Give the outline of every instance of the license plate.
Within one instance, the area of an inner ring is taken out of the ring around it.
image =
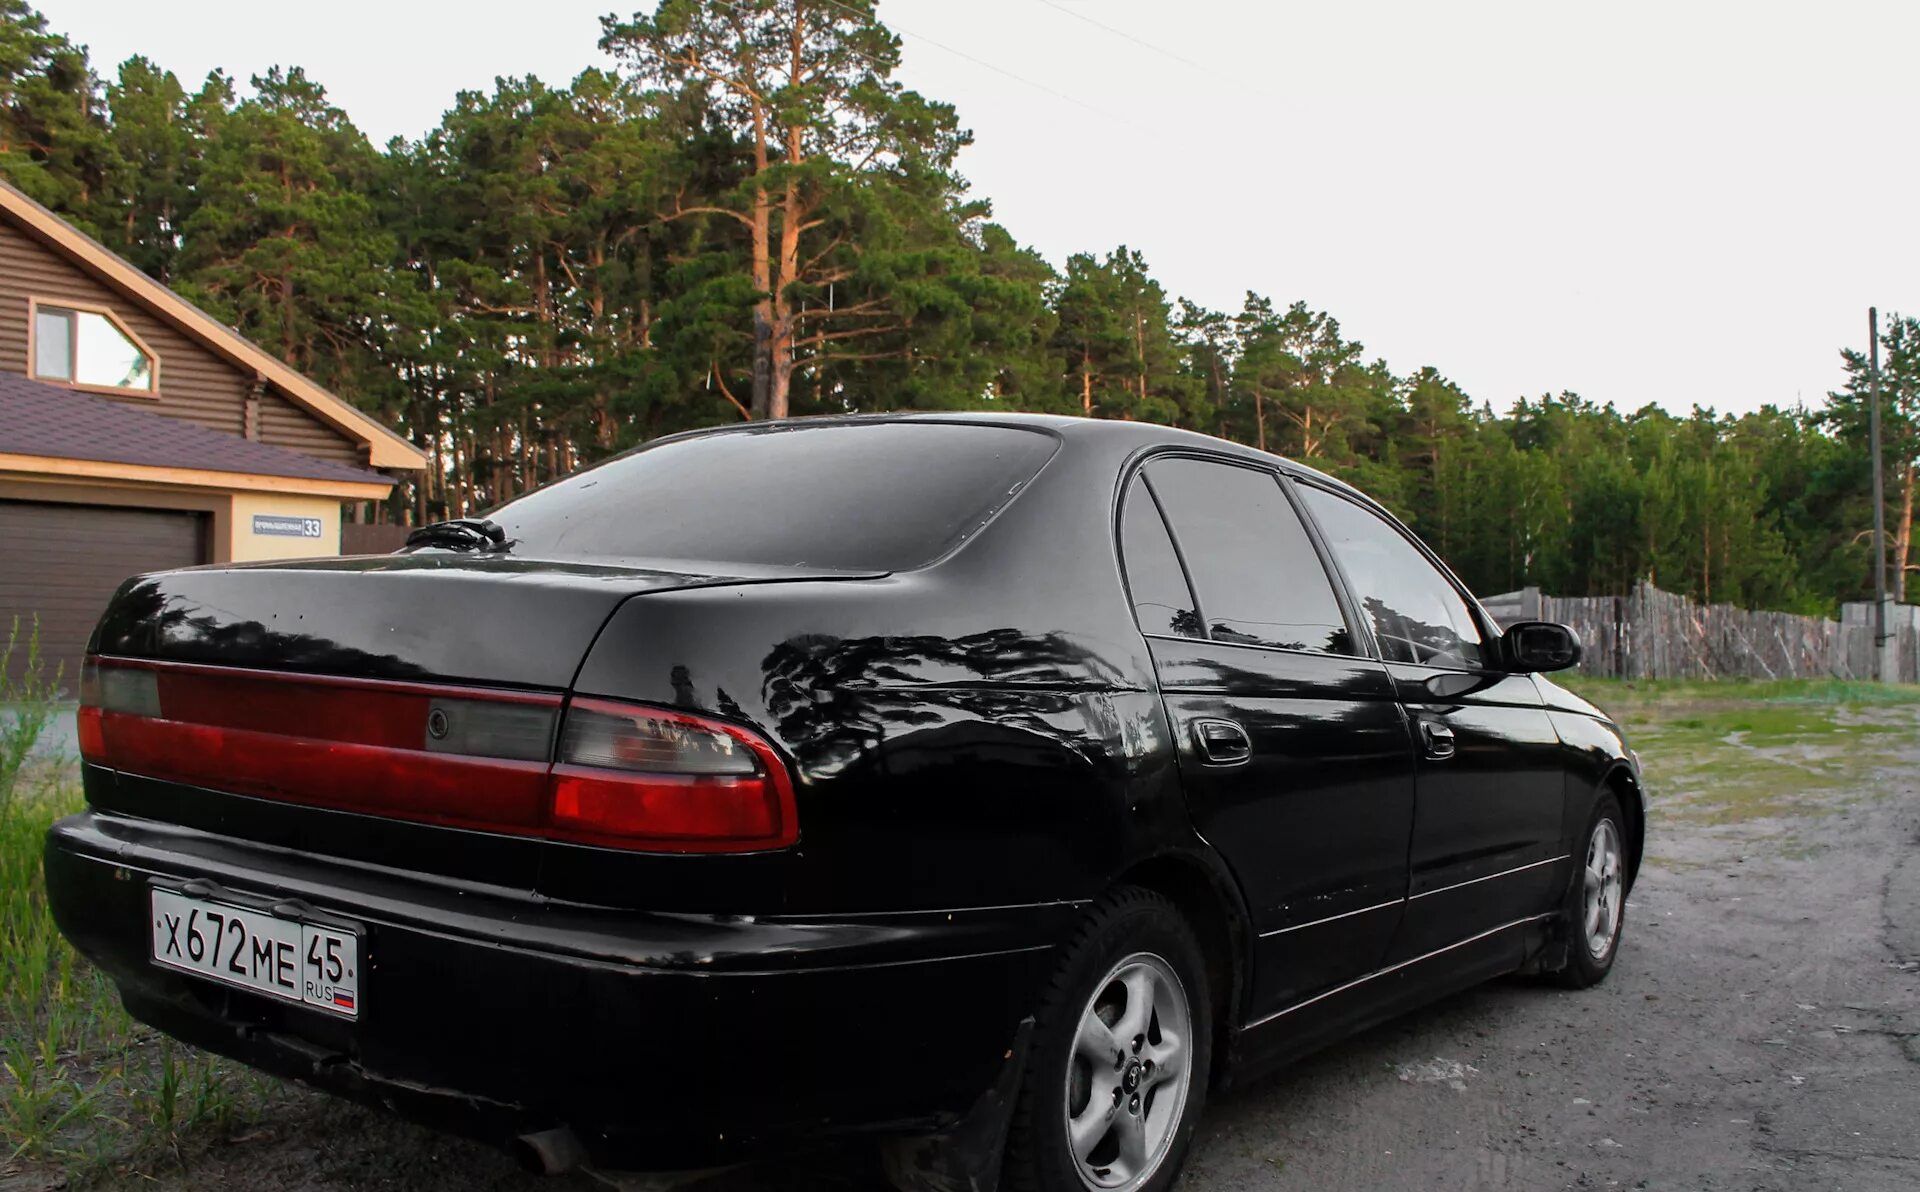
[[[152,960],[157,964],[347,1018],[356,1018],[359,1010],[359,940],[355,932],[156,888],[151,891]]]

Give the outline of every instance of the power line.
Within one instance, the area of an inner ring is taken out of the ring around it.
[[[827,4],[880,27],[908,36],[1020,83],[1118,124],[1123,122],[1114,114],[968,53],[898,25],[883,25],[875,14],[864,12],[838,0],[822,0]],[[743,16],[759,15],[743,8],[734,0],[712,0],[718,5]],[[852,50],[854,54],[873,65],[891,70],[895,64],[885,62],[859,50]]]
[[[889,28],[1058,99],[1073,104],[1108,120],[1120,123],[1119,118],[1102,109],[968,53],[893,23],[882,28]],[[839,0],[824,0],[824,2],[862,19],[879,24],[877,16],[859,10]]]
[[[1196,62],[1113,26],[1104,23],[1054,0],[1038,0],[1038,2],[1115,36],[1140,46],[1201,73],[1209,73],[1206,68]]]

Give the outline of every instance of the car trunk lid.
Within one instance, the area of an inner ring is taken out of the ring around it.
[[[434,551],[404,555],[352,557],[273,564],[196,568],[135,578],[116,594],[95,635],[92,652],[123,657],[357,678],[426,681],[557,691],[567,688],[599,630],[623,600],[648,592],[723,585],[878,576],[885,573],[738,565],[694,569],[682,564],[610,566]]]
[[[569,686],[599,631],[622,602],[648,593],[709,586],[858,578],[862,573],[749,567],[714,569],[563,564],[437,553],[199,569],[142,576],[123,586],[94,634],[79,726],[94,806],[303,852],[523,889],[536,885],[542,848],[553,835],[548,779]]]

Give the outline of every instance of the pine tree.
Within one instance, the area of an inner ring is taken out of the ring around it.
[[[1889,591],[1895,600],[1904,601],[1910,570],[1916,487],[1916,463],[1920,461],[1920,319],[1889,313],[1881,329],[1879,386],[1882,420],[1883,461],[1890,504],[1885,519],[1889,540]],[[1848,380],[1844,389],[1830,393],[1826,424],[1860,448],[1863,470],[1872,467],[1868,455],[1870,410],[1869,353],[1848,347],[1840,352]],[[1871,518],[1871,507],[1865,512],[1868,526]]]
[[[378,346],[412,281],[391,268],[395,247],[392,235],[378,226],[367,194],[380,164],[364,137],[300,69],[276,70],[252,79],[254,94],[217,119],[218,135],[206,140],[198,188],[200,204],[184,224],[180,288],[230,321],[244,333],[323,384],[357,394],[378,383],[367,349]]]
[[[872,358],[867,341],[894,333],[914,317],[883,293],[837,302],[834,289],[845,284],[868,289],[908,263],[863,249],[877,246],[901,252],[903,245],[883,243],[895,205],[956,198],[961,187],[951,161],[970,136],[959,129],[951,106],[930,102],[891,79],[899,61],[899,40],[873,17],[873,0],[664,0],[653,14],[605,21],[602,46],[628,65],[637,81],[695,104],[739,139],[750,156],[750,168],[740,186],[698,202],[679,196],[667,216],[706,215],[735,222],[748,234],[753,309],[753,415],[785,417],[795,370],[803,364]]]
[[[96,207],[117,169],[109,137],[100,88],[84,47],[48,30],[46,19],[23,0],[0,0],[0,176],[89,231],[99,230]]]

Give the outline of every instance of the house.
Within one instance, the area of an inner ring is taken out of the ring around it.
[[[400,474],[426,466],[421,452],[349,403],[319,387],[4,182],[0,182],[0,645],[15,617],[38,624],[43,656],[64,668],[63,686],[72,691],[89,631],[114,589],[134,573],[184,565],[340,554],[344,505],[384,499]]]

